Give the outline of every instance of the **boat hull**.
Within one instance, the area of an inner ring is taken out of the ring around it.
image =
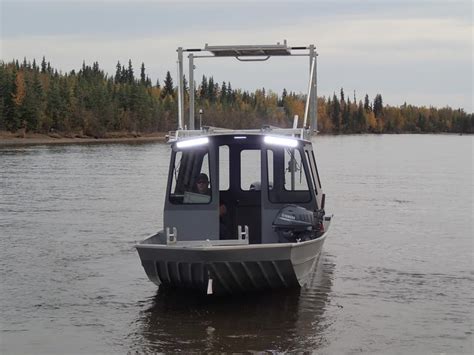
[[[307,282],[314,269],[322,249],[327,233],[316,239],[297,243],[256,244],[215,246],[197,245],[199,246],[158,244],[147,241],[136,245],[142,264],[149,279],[156,284],[174,288],[192,289],[201,293],[222,294],[228,294],[249,292],[267,289],[301,287]]]

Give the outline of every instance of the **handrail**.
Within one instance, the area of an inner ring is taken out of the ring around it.
[[[242,59],[238,56],[235,56],[236,59],[242,62],[252,62],[252,61],[256,62],[261,61],[265,61],[269,59],[271,57],[269,56],[264,57],[266,58],[254,59]]]

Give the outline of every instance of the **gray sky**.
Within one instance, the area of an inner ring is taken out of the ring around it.
[[[117,61],[126,64],[131,59],[137,74],[142,61],[154,83],[158,77],[161,83],[168,69],[176,79],[176,47],[203,48],[206,42],[210,45],[239,44],[275,44],[286,39],[290,46],[316,45],[318,53],[318,94],[328,96],[344,88],[346,94],[352,99],[354,90],[358,101],[367,93],[372,100],[376,93],[381,93],[385,104],[399,105],[406,101],[410,104],[441,107],[446,105],[472,112],[473,54],[473,10],[471,1],[430,0],[367,1],[343,0],[321,1],[186,1],[123,1],[105,0],[85,1],[1,0],[1,59],[7,61],[23,58],[41,60],[43,54],[52,65],[64,72],[80,68],[84,59],[89,64],[96,60],[107,73],[114,74]],[[263,87],[281,93],[283,87],[290,91],[306,92],[309,66],[308,59],[304,58],[273,58],[268,62],[253,64],[238,62],[232,59],[202,59],[196,62],[195,77],[198,85],[203,74],[212,75],[217,82],[230,81],[233,87],[252,90]]]

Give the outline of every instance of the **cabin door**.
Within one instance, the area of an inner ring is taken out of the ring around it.
[[[278,241],[278,237],[272,226],[274,219],[282,208],[288,205],[294,204],[305,208],[311,211],[315,210],[316,203],[313,190],[311,175],[309,168],[306,161],[306,156],[303,149],[286,147],[274,147],[262,150],[262,243],[273,243]]]
[[[169,174],[167,199],[165,203],[164,220],[164,228],[177,228],[177,241],[190,240],[214,240],[219,239],[219,221],[218,214],[219,202],[215,163],[215,153],[206,146],[201,147],[194,147],[189,149],[175,150],[172,155]]]

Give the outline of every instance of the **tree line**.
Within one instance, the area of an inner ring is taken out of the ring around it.
[[[140,74],[136,75],[131,60],[125,65],[117,63],[115,75],[107,75],[95,61],[92,65],[83,64],[80,70],[67,73],[57,72],[43,56],[41,63],[14,60],[10,62],[0,61],[0,130],[15,132],[19,130],[40,133],[58,132],[66,135],[104,137],[111,132],[132,132],[136,134],[176,130],[178,110],[177,89],[168,70],[162,84],[157,80],[154,84],[147,74],[144,62],[140,68]],[[456,133],[474,133],[474,119],[472,113],[466,113],[463,109],[424,107],[417,107],[406,103],[398,107],[383,104],[382,96],[378,93],[372,101],[367,95],[358,102],[354,94],[352,99],[341,90],[330,97],[317,97],[318,129],[322,133],[340,134],[363,133],[443,132]],[[230,82],[216,83],[213,77],[204,76],[195,90],[196,109],[203,109],[203,124],[231,128],[259,128],[265,124],[291,128],[295,114],[302,119],[304,114],[306,95],[283,90],[281,95],[263,88],[253,92],[233,88]],[[185,122],[188,122],[189,88],[185,79]]]

